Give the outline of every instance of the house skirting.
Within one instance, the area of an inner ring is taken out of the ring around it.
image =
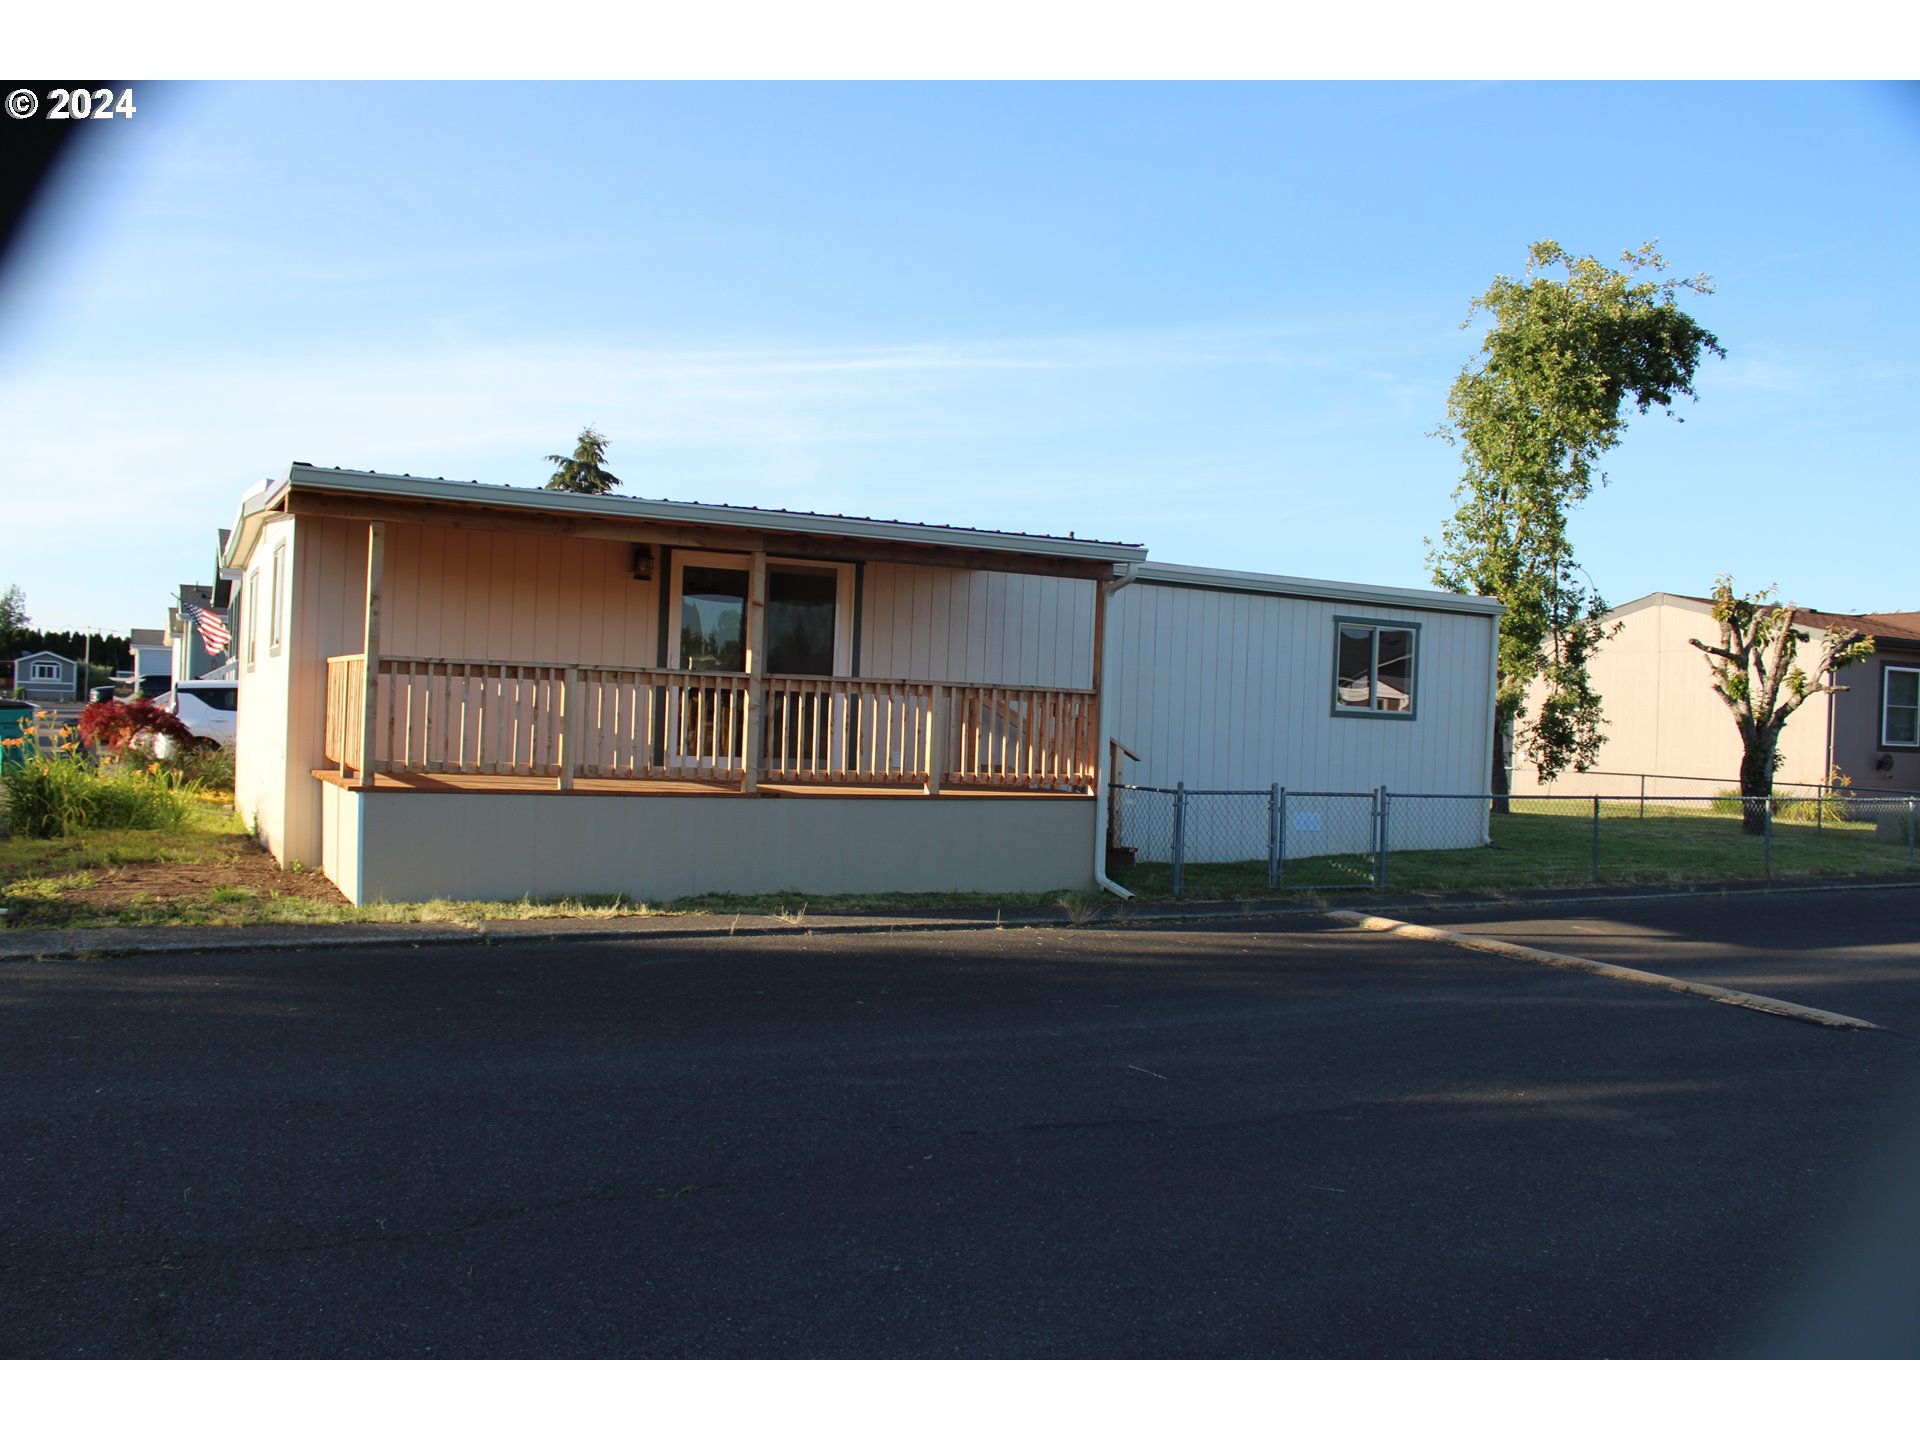
[[[329,784],[323,790],[323,870],[352,903],[500,899],[598,894],[664,901],[705,893],[1035,892],[1090,888],[1099,808],[1092,797],[996,797],[824,796],[719,799],[695,795],[595,795],[360,791]]]

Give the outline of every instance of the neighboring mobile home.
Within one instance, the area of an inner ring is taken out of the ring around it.
[[[13,685],[23,699],[39,703],[59,703],[75,701],[79,694],[79,662],[69,657],[43,650],[19,656],[13,662]]]
[[[1102,876],[1110,738],[1143,757],[1137,779],[1478,789],[1488,766],[1496,605],[1489,601],[1147,565],[1141,546],[921,524],[458,483],[299,465],[245,499],[222,562],[239,576],[235,641],[240,689],[236,803],[280,861],[319,865],[354,901],[622,892],[657,899],[704,892],[1038,891],[1088,887]]]
[[[132,678],[136,688],[142,680],[157,678],[172,678],[173,652],[164,630],[134,628],[128,633],[133,657]]]
[[[1742,751],[1732,712],[1712,689],[1707,657],[1690,642],[1718,643],[1719,628],[1706,598],[1657,592],[1615,608],[1608,619],[1619,628],[1596,649],[1589,663],[1591,682],[1602,703],[1606,739],[1593,770],[1542,783],[1533,767],[1516,762],[1513,783],[1515,794],[1635,794],[1644,776],[1649,794],[1707,794],[1737,785]],[[1851,629],[1874,638],[1875,654],[1839,673],[1840,692],[1811,698],[1789,718],[1781,734],[1776,784],[1815,787],[1837,769],[1859,787],[1920,791],[1920,611],[1852,615],[1796,609],[1795,625],[1812,638],[1799,651],[1806,669],[1829,629]]]

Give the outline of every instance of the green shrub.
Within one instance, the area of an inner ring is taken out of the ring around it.
[[[165,757],[155,755],[136,744],[129,747],[128,758],[142,764],[157,764],[161,773],[170,776],[176,785],[194,785],[202,791],[232,793],[234,786],[234,753],[232,749],[209,743],[191,742],[185,745],[174,745]]]
[[[178,831],[187,826],[197,785],[179,782],[156,766],[122,762],[99,765],[75,748],[58,748],[5,772],[3,781],[8,823],[13,832],[29,838],[60,838],[86,830],[122,829]]]

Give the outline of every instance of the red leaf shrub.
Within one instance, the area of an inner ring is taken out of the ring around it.
[[[137,697],[129,703],[115,700],[92,702],[83,711],[78,722],[82,737],[90,746],[119,748],[140,737],[164,736],[184,746],[195,742],[192,732],[178,717],[158,707],[148,697]]]

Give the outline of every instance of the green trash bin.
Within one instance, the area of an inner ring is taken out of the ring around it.
[[[0,699],[0,739],[11,740],[33,735],[34,704]],[[24,765],[29,757],[37,753],[36,744],[0,746],[0,768],[17,768]]]

